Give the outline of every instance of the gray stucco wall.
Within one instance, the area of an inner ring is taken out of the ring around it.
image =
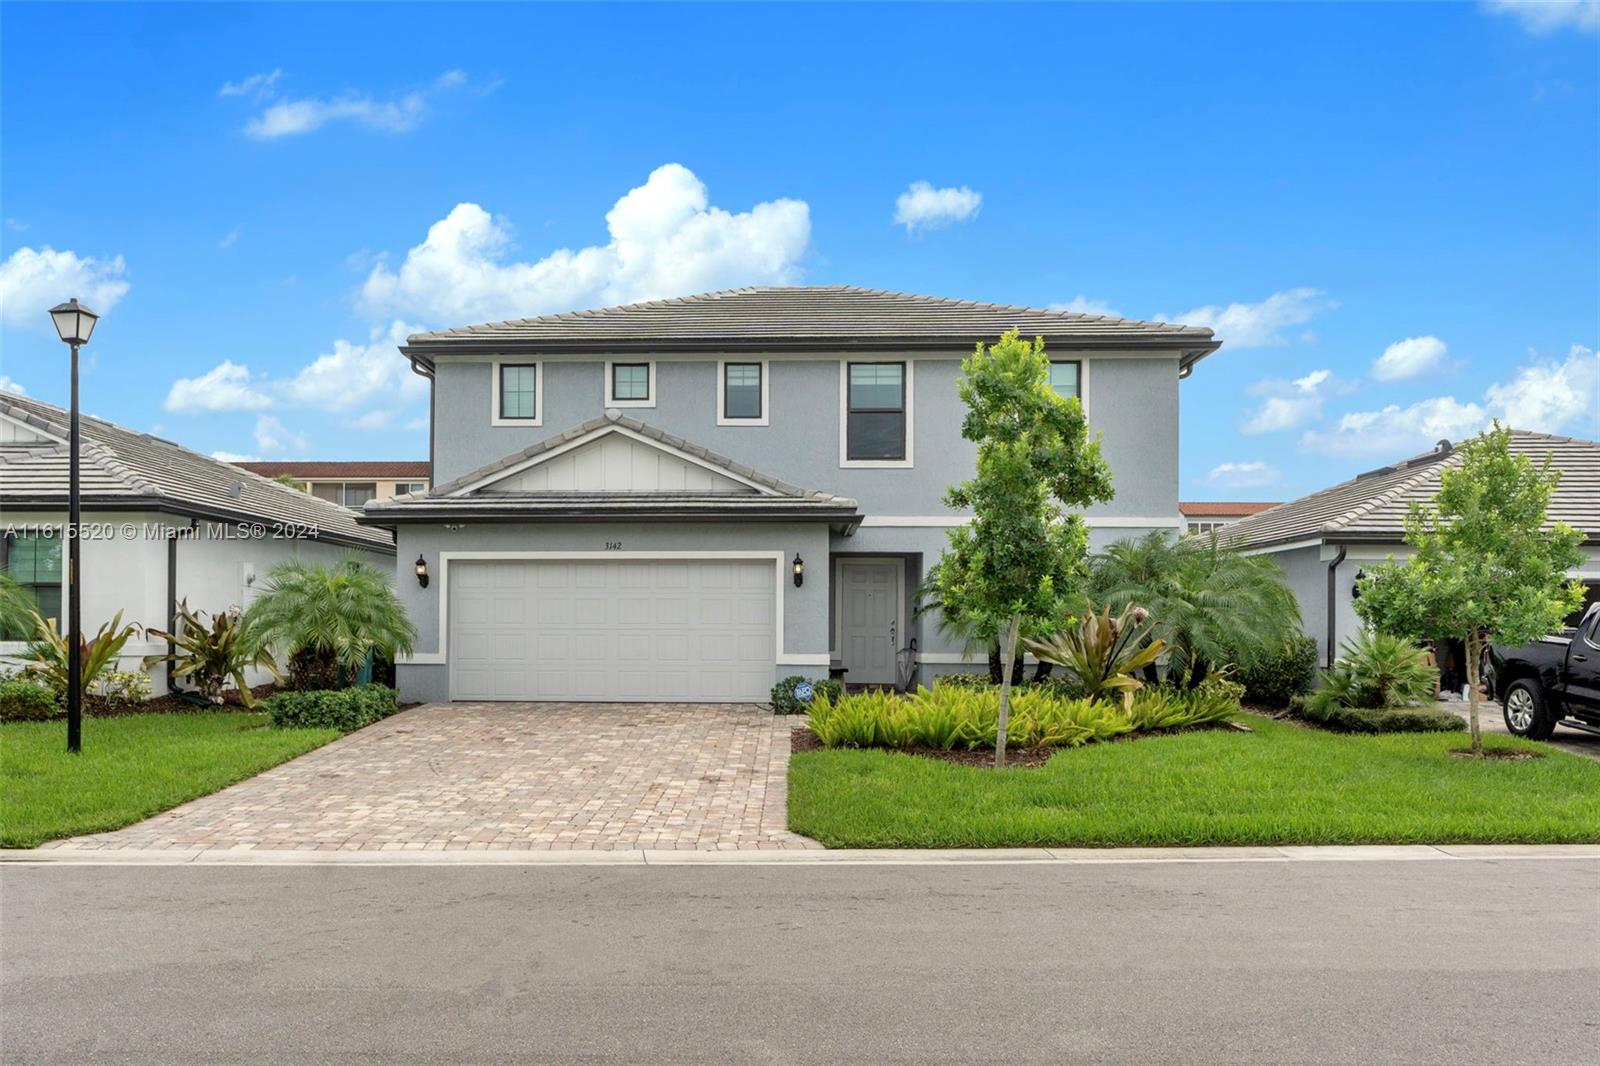
[[[798,485],[854,497],[866,514],[946,515],[941,499],[948,486],[970,475],[976,448],[959,436],[964,410],[956,391],[961,357],[914,356],[912,421],[914,467],[887,469],[840,468],[839,455],[840,360],[776,358],[769,361],[769,426],[717,426],[717,364],[714,358],[658,360],[655,408],[628,408],[628,415]],[[1092,429],[1103,435],[1103,451],[1113,472],[1116,500],[1090,513],[1098,516],[1177,517],[1178,488],[1178,382],[1176,357],[1107,356],[1086,358],[1086,404]],[[541,427],[491,425],[492,362],[440,359],[436,370],[435,483],[441,483],[555,435],[604,412],[604,361],[545,360]],[[1083,358],[1079,353],[1054,353],[1060,358]]]

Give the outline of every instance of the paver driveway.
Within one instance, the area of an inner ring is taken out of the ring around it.
[[[124,829],[46,845],[73,848],[249,848],[265,850],[716,849],[821,847],[785,829],[786,771],[793,720],[755,706],[461,703],[415,707],[237,785]]]

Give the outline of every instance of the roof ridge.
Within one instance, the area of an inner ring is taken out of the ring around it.
[[[1333,531],[1346,527],[1375,510],[1381,505],[1389,503],[1438,474],[1447,466],[1456,465],[1461,452],[1453,451],[1434,462],[1422,466],[1416,473],[1397,482],[1386,491],[1379,493],[1323,524],[1320,530]]]
[[[130,489],[164,497],[168,494],[128,466],[107,445],[80,431],[79,438],[81,449],[109,472],[124,481]],[[37,428],[53,430],[60,435],[70,435],[70,411],[45,401],[15,393],[0,399],[0,408],[16,411],[19,401],[26,421],[36,419],[45,423]],[[123,427],[92,416],[81,416],[116,431],[128,432]],[[45,416],[28,410],[26,405],[34,405],[51,413]],[[58,420],[55,415],[65,416],[65,421]],[[59,446],[70,446],[69,441]]]

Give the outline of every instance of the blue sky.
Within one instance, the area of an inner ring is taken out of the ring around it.
[[[842,283],[1039,306],[1059,305],[1212,324],[1228,343],[1183,385],[1182,495],[1212,499],[1290,498],[1504,416],[1523,427],[1600,436],[1600,4],[1489,4],[933,6],[81,5],[6,4],[0,11],[0,215],[0,385],[60,403],[67,392],[64,355],[42,311],[72,294],[107,312],[87,356],[84,409],[207,451],[270,458],[407,458],[426,454],[425,395],[392,346],[405,331],[767,281]]]

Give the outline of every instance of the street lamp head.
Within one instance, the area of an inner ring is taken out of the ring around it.
[[[60,339],[64,342],[75,346],[88,343],[99,316],[74,298],[49,310]]]

